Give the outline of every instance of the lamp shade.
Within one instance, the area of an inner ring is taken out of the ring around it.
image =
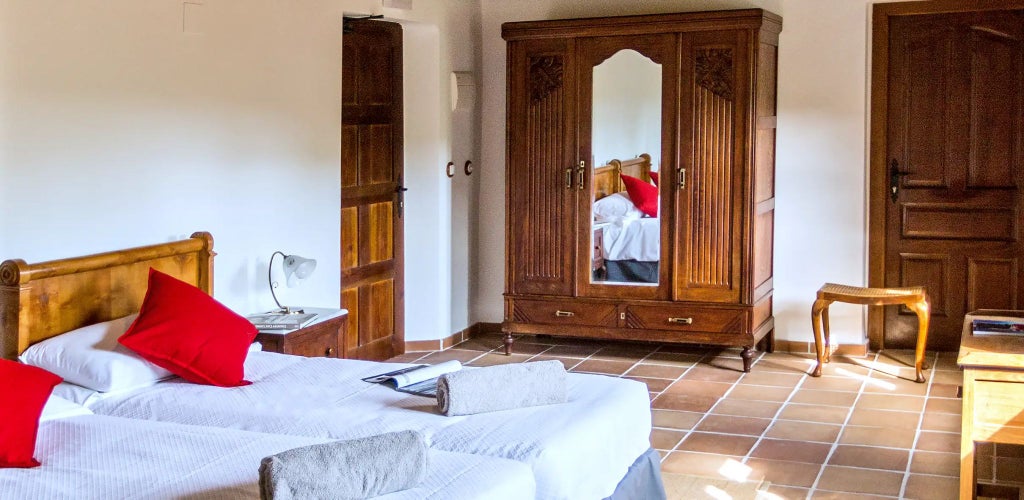
[[[294,255],[287,255],[284,260],[283,267],[286,279],[286,283],[288,287],[293,287],[297,285],[299,281],[303,280],[309,277],[316,268],[317,262],[315,259],[310,259]]]

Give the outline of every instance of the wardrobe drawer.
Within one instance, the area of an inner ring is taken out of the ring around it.
[[[617,310],[615,304],[584,303],[568,301],[513,300],[513,320],[517,322],[556,325],[574,325],[615,327],[617,323]]]
[[[634,328],[731,334],[738,334],[745,333],[747,328],[747,309],[706,308],[671,305],[631,305],[626,308],[625,322],[627,327]]]

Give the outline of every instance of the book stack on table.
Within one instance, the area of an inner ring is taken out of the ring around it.
[[[1019,336],[1024,337],[1024,317],[1008,316],[985,316],[972,319],[972,334],[976,336],[991,335],[1000,335]]]
[[[246,317],[258,330],[263,331],[271,330],[274,331],[288,331],[298,329],[307,325],[315,319],[318,315],[311,313],[292,314],[270,313],[250,315]]]

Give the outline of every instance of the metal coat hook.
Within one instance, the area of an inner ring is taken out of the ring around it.
[[[473,167],[472,162],[473,161],[467,160],[464,165],[464,171],[467,176],[471,175],[473,171]]]
[[[454,162],[449,162],[447,163],[445,171],[448,178],[453,178],[455,174],[454,173],[454,166],[455,166]]]

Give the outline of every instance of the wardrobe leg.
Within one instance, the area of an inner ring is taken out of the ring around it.
[[[751,369],[751,365],[754,354],[753,349],[749,346],[744,346],[741,355],[743,362],[743,370],[745,373],[749,373]]]
[[[512,351],[512,347],[514,342],[514,339],[511,333],[506,333],[504,339],[504,345],[505,355],[507,356],[511,355]]]

